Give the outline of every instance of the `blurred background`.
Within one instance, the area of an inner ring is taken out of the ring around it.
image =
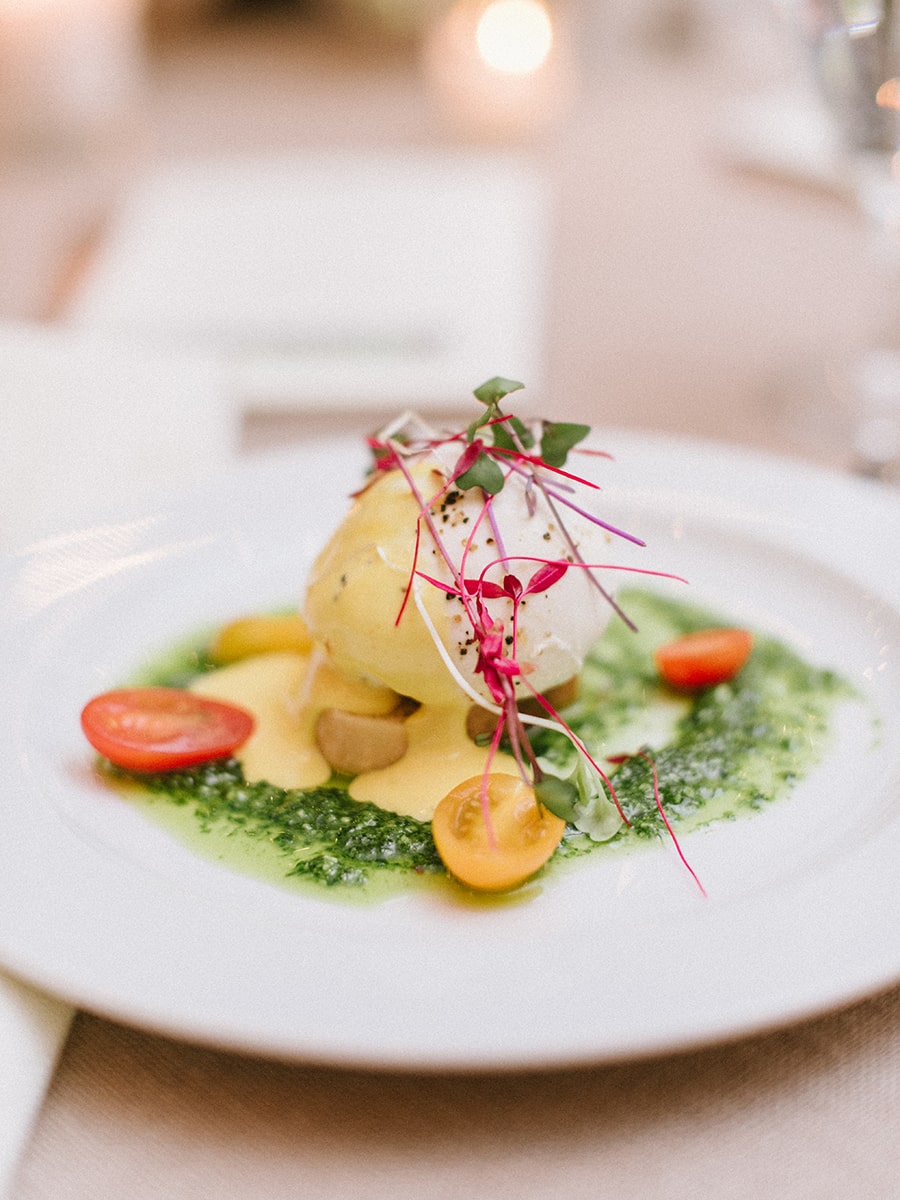
[[[94,498],[84,469],[98,449],[130,471],[129,488],[177,471],[198,476],[223,461],[338,427],[368,427],[407,405],[440,417],[463,411],[470,390],[493,373],[525,380],[530,411],[676,434],[724,439],[894,479],[900,451],[895,179],[897,18],[884,0],[397,0],[0,0],[0,380],[7,508],[18,495],[17,537],[59,516],[60,499],[21,501],[16,462],[66,478],[73,508]]]

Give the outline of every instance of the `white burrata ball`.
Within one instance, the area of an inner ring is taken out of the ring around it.
[[[410,472],[422,499],[434,502],[430,513],[440,546],[423,521],[416,557],[416,529],[421,507],[401,469],[387,470],[356,497],[350,511],[314,563],[302,608],[311,633],[339,669],[386,685],[424,704],[458,704],[465,696],[456,673],[486,702],[491,694],[477,671],[478,647],[474,626],[460,597],[449,594],[454,575],[446,558],[473,580],[492,561],[506,555],[509,561],[490,567],[486,577],[498,584],[510,573],[525,586],[544,561],[572,560],[574,545],[583,562],[604,562],[611,537],[595,524],[559,505],[568,538],[539,490],[534,492],[535,510],[530,512],[523,482],[514,475],[493,499],[493,524],[483,514],[485,496],[478,486],[464,491],[452,486],[445,491],[459,446],[410,460]],[[524,597],[518,606],[515,658],[528,672],[529,687],[542,692],[577,675],[590,648],[607,623],[612,610],[583,567],[571,566],[550,588]],[[491,618],[503,627],[504,639],[512,639],[513,603],[502,597],[484,599]],[[415,594],[404,601],[413,569],[447,585],[447,591],[418,576],[412,581]],[[512,656],[512,642],[504,640],[506,652]],[[516,690],[529,694],[520,681]]]

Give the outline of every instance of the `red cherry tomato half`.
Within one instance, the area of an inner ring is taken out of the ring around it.
[[[82,728],[90,744],[102,755],[118,766],[140,772],[171,770],[226,756],[234,752],[253,732],[255,721],[250,713],[238,707],[173,688],[149,687],[114,690],[96,697],[85,706],[81,715]]]
[[[752,635],[744,629],[732,628],[717,628],[694,632],[679,638],[657,649],[654,657],[660,676],[671,686],[682,689],[694,689],[711,686],[732,679],[746,663],[752,648]]]

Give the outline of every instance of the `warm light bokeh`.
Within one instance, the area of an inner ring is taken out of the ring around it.
[[[493,0],[485,9],[478,22],[476,30],[476,41],[481,58],[491,68],[512,74],[527,74],[540,68],[549,56],[553,40],[552,24],[547,9],[537,0]]]
[[[883,83],[879,88],[876,95],[876,101],[879,107],[896,110],[900,110],[900,79],[896,78],[890,78]]]

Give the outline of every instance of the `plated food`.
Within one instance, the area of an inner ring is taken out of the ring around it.
[[[281,855],[283,876],[359,888],[380,871],[408,880],[449,876],[466,889],[491,892],[516,888],[553,863],[648,838],[666,837],[701,890],[675,830],[760,807],[780,795],[814,762],[826,739],[831,709],[846,689],[833,673],[806,664],[784,644],[729,625],[727,616],[621,582],[678,578],[633,558],[646,550],[641,540],[597,514],[598,486],[572,466],[590,431],[583,425],[520,418],[504,409],[521,384],[497,377],[475,390],[480,412],[466,429],[439,433],[406,416],[372,439],[373,468],[312,568],[299,613],[241,615],[194,648],[191,669],[157,673],[150,687],[119,689],[90,700],[81,718],[88,739],[110,764],[109,777],[172,800],[208,830],[241,831]]]
[[[89,697],[124,686],[166,683],[182,692],[213,666],[207,655],[219,632],[243,616],[296,614],[313,562],[349,510],[348,494],[366,479],[370,453],[357,437],[329,436],[250,461],[149,505],[139,499],[3,559],[4,838],[0,844],[0,955],[5,969],[92,1012],[147,1029],[237,1050],[302,1061],[396,1069],[510,1069],[614,1062],[771,1029],[872,993],[900,977],[895,917],[900,735],[890,716],[899,706],[900,578],[886,547],[900,538],[900,504],[891,489],[744,448],[610,428],[589,443],[611,452],[612,460],[570,451],[566,468],[603,486],[585,493],[602,516],[646,541],[645,549],[617,539],[615,559],[683,576],[688,583],[623,574],[615,597],[638,631],[611,617],[585,662],[578,700],[561,710],[608,772],[631,825],[600,843],[568,822],[561,845],[531,881],[508,893],[478,893],[450,881],[434,849],[430,825],[350,799],[346,782],[298,792],[243,780],[234,757],[156,775],[110,775],[84,740],[77,716]],[[710,624],[753,631],[751,658],[731,683],[686,693],[663,685],[653,659],[655,647]],[[548,730],[530,736],[549,773],[571,775],[579,759],[570,742]],[[655,762],[665,811],[706,896],[687,872],[655,810],[651,763],[638,755],[616,766],[607,758],[644,747]],[[853,699],[826,695],[832,669],[853,688]]]

